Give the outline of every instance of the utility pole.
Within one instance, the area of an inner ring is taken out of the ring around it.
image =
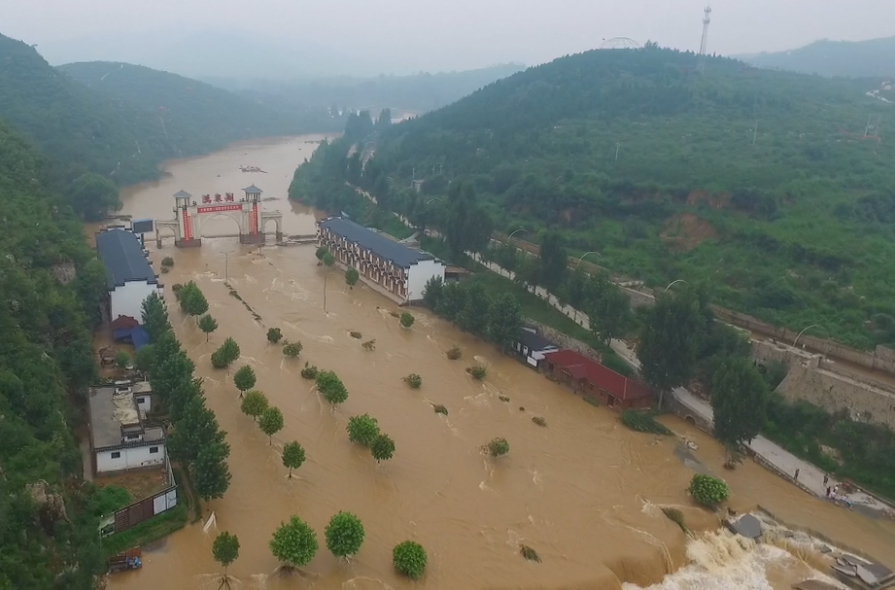
[[[229,284],[228,271],[228,260],[229,252],[225,252],[225,284]]]
[[[698,70],[700,74],[704,73],[707,48],[708,31],[711,18],[711,14],[712,10],[710,6],[706,6],[704,10],[703,27],[700,49],[699,54]]]
[[[616,146],[615,161],[617,162],[619,154],[620,144],[619,142],[616,142]]]
[[[755,123],[753,134],[752,146],[753,145],[754,145],[756,141],[758,124],[758,120],[756,120]]]

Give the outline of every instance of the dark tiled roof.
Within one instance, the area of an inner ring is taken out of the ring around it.
[[[253,184],[248,187],[244,188],[243,191],[247,194],[261,194],[263,191],[257,187]]]
[[[619,399],[624,400],[652,396],[652,390],[644,384],[624,376],[572,350],[559,350],[561,351],[544,354],[545,360],[554,363],[568,371],[575,379],[583,379]]]
[[[117,229],[100,232],[96,236],[96,241],[98,256],[106,267],[107,281],[107,287],[111,289],[133,281],[146,281],[151,284],[157,284],[156,275],[145,256],[138,237],[130,231]]]
[[[173,195],[176,198],[190,198],[193,196],[192,195],[183,190],[179,191]]]
[[[518,341],[532,350],[537,351],[552,347],[559,349],[556,344],[539,335],[533,330],[529,328],[522,328]]]
[[[411,248],[389,239],[378,233],[349,220],[338,217],[333,217],[320,223],[321,227],[326,229],[353,242],[402,268],[408,268],[419,261],[435,260],[434,256],[428,253]]]

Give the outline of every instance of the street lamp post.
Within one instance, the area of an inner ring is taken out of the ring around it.
[[[821,325],[817,324],[813,324],[805,328],[800,332],[798,334],[794,340],[794,341],[792,346],[795,348],[798,340],[806,331],[812,328],[817,327],[824,327]]]
[[[663,292],[667,292],[671,286],[675,285],[673,284],[681,283],[681,282],[689,284],[686,280],[682,279],[676,279],[678,280],[673,281],[667,285]]]

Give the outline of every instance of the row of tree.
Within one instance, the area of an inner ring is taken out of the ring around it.
[[[226,461],[230,451],[225,432],[221,430],[214,414],[206,405],[201,379],[195,378],[193,374],[195,366],[182,348],[173,332],[164,303],[156,293],[144,300],[142,311],[142,320],[152,340],[151,349],[148,354],[150,383],[164,405],[173,426],[173,431],[168,442],[168,448],[171,458],[189,470],[199,496],[205,500],[221,498],[229,487],[231,476]]]
[[[456,323],[461,329],[488,339],[504,351],[508,350],[519,336],[524,322],[520,304],[511,293],[491,294],[480,281],[474,279],[464,282],[445,284],[439,276],[427,282],[423,296],[424,302],[439,315],[452,322]]]
[[[290,567],[301,567],[308,564],[318,552],[319,548],[316,532],[298,516],[293,515],[288,522],[282,522],[274,532],[269,544],[272,554],[283,563]],[[365,529],[360,518],[349,512],[341,511],[331,518],[324,531],[326,546],[333,555],[341,560],[356,555],[361,548],[365,538]],[[420,578],[424,572],[427,562],[426,550],[418,543],[411,541],[405,541],[393,547],[393,565],[398,572],[415,580]],[[238,558],[240,546],[238,537],[228,532],[221,532],[214,541],[212,551],[215,560],[225,568],[224,584],[229,585],[225,569]]]

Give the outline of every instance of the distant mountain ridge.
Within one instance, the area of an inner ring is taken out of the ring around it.
[[[803,47],[787,51],[735,56],[758,67],[783,69],[804,73],[828,76],[865,77],[895,77],[895,36],[856,42],[846,41],[820,40]]]
[[[293,109],[289,111],[274,109],[247,98],[190,78],[141,66],[124,63],[99,61],[65,64],[58,69],[101,95],[117,100],[150,115],[160,128],[165,140],[179,156],[192,155],[209,151],[209,147],[218,148],[234,141],[258,137],[299,134],[303,132],[336,130],[342,125],[341,120],[333,121],[327,109]]]

